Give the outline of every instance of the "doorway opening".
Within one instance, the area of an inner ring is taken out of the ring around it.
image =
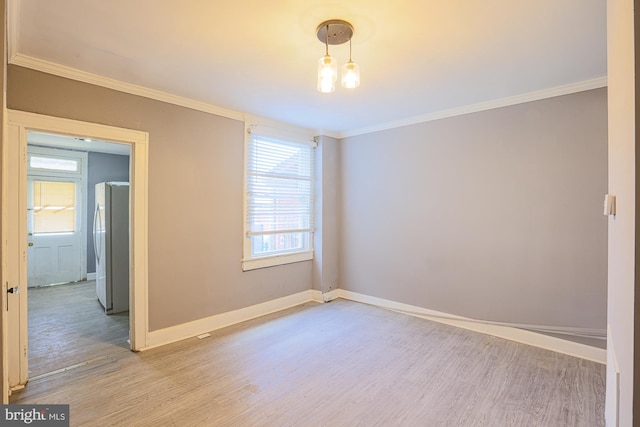
[[[28,354],[29,377],[32,381],[129,349],[129,217],[128,213],[130,166],[130,146],[95,140],[85,137],[71,137],[29,131],[27,135],[27,236],[28,330],[29,349]],[[106,231],[111,235],[112,221],[106,229],[104,210],[104,191],[95,191],[114,181],[122,184],[121,197],[116,224],[120,230],[118,244],[107,252]],[[112,296],[116,297],[117,303],[114,308]],[[113,256],[120,262],[113,265]],[[110,280],[107,294],[106,279]],[[102,194],[102,205],[98,203]]]
[[[3,358],[8,374],[8,388],[10,392],[23,388],[30,379],[28,358],[29,348],[28,317],[28,277],[27,258],[29,237],[28,221],[37,222],[28,211],[29,202],[38,202],[39,211],[43,211],[46,202],[51,211],[67,212],[55,220],[61,223],[51,227],[59,229],[52,231],[41,224],[37,224],[42,233],[63,234],[78,225],[70,219],[81,199],[92,200],[92,195],[78,196],[78,181],[73,186],[59,176],[29,177],[28,158],[28,139],[30,135],[42,134],[51,137],[69,137],[84,144],[91,144],[96,140],[126,147],[130,150],[129,171],[130,175],[128,260],[129,270],[129,320],[122,322],[129,331],[129,350],[138,351],[147,347],[148,323],[147,204],[148,134],[144,132],[12,110],[7,110],[7,142],[4,146],[6,163],[4,172],[3,189],[6,195],[5,212],[7,223],[13,224],[7,235],[6,250],[3,254],[7,282],[11,284],[11,292],[7,292],[7,344],[4,348]],[[96,300],[96,288],[90,288],[90,297],[95,308]],[[92,280],[85,267],[82,279]],[[45,169],[40,158],[35,165]],[[62,285],[42,288],[62,289]],[[90,156],[91,150],[85,147],[86,154]],[[86,254],[85,262],[93,256]],[[45,306],[52,300],[45,298]],[[54,161],[65,164],[64,159]],[[63,221],[57,220],[63,216],[67,218]],[[84,239],[91,238],[86,232]],[[67,150],[71,147],[56,147]],[[87,231],[90,227],[86,226],[82,230]],[[40,148],[53,149],[49,146]],[[102,311],[102,318],[107,316]]]

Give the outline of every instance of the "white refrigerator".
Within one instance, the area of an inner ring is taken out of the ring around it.
[[[95,202],[93,235],[96,258],[96,288],[97,296],[106,314],[113,314],[128,311],[129,307],[129,182],[105,182],[96,184],[95,189]]]

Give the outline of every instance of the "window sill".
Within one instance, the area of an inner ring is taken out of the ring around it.
[[[300,253],[288,254],[249,259],[242,261],[242,271],[248,271],[258,269],[305,261],[312,260],[314,255],[313,251]]]

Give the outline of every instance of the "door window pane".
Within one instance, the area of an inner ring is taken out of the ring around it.
[[[76,203],[75,196],[76,192],[75,183],[71,182],[54,182],[34,181],[33,184],[33,233],[67,233],[75,231],[75,207]]]
[[[77,160],[58,158],[52,157],[48,157],[30,156],[30,167],[32,168],[52,170],[61,171],[65,171],[78,172],[78,162]]]

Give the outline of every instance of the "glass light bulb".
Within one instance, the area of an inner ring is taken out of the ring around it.
[[[341,82],[343,87],[348,88],[357,88],[360,84],[360,73],[359,66],[355,63],[351,61],[342,66],[342,77]]]
[[[335,91],[335,83],[332,79],[328,78],[325,78],[320,81],[318,85],[318,90],[323,93],[330,93]]]
[[[319,92],[328,93],[335,91],[335,83],[337,80],[337,64],[336,60],[328,55],[326,55],[319,59],[318,64],[318,84],[317,88]]]

